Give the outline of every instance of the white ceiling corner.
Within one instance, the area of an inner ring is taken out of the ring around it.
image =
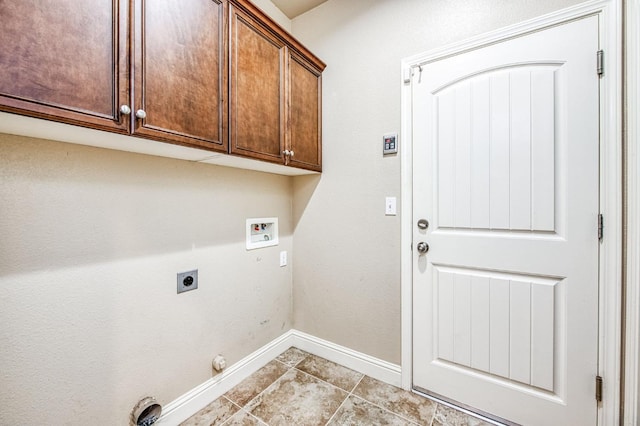
[[[298,16],[310,10],[327,1],[328,0],[271,0],[289,19],[293,19]]]

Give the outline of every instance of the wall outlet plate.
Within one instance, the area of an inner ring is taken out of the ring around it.
[[[179,273],[177,275],[177,292],[178,294],[189,291],[194,290],[198,288],[198,269],[190,271]]]

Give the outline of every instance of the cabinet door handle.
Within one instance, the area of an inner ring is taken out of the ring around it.
[[[284,150],[283,153],[285,156],[290,156],[291,154],[292,153],[288,150]]]
[[[135,114],[138,119],[145,119],[146,117],[146,112],[144,110],[140,109],[138,110],[137,110]]]
[[[291,150],[289,155],[291,156],[289,157],[294,157],[294,152],[295,151]]]
[[[128,115],[131,113],[131,109],[128,105],[124,104],[120,106],[119,110],[122,115]]]

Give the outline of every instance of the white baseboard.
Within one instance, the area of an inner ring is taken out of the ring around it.
[[[292,346],[292,329],[261,348],[229,367],[219,374],[191,390],[165,406],[162,415],[156,424],[160,426],[173,426],[178,425],[218,398]]]
[[[293,346],[310,353],[329,360],[386,383],[399,387],[401,387],[401,368],[399,365],[390,363],[316,337],[296,330],[292,330]]]
[[[310,335],[296,330],[290,330],[279,337],[226,369],[220,374],[208,380],[165,406],[161,417],[156,424],[160,426],[176,426],[222,395],[292,346],[342,365],[394,386],[401,386],[401,368],[397,365],[370,356]]]

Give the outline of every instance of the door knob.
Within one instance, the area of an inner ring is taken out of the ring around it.
[[[429,245],[425,242],[419,242],[417,245],[417,251],[421,254],[425,254],[427,253],[429,249]]]
[[[120,106],[119,110],[121,114],[125,115],[129,115],[131,112],[131,110],[129,106],[125,104],[124,104]]]
[[[135,114],[137,118],[141,119],[145,119],[146,117],[146,112],[144,110],[140,109],[138,110],[137,110]]]

